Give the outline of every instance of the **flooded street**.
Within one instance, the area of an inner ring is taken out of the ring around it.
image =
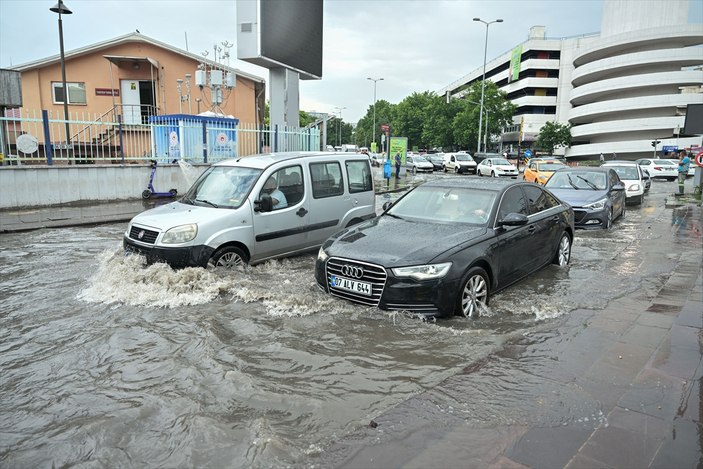
[[[642,207],[628,206],[627,215],[608,232],[577,231],[569,269],[550,266],[492,298],[490,311],[473,321],[462,318],[436,321],[354,305],[320,293],[313,278],[315,254],[266,263],[237,272],[196,269],[174,271],[163,265],[144,266],[138,256],[124,257],[121,240],[126,223],[0,234],[0,467],[271,467],[312,465],[327,447],[367,426],[375,416],[469,368],[482,366],[482,360],[533,333],[550,334],[576,309],[596,309],[629,292],[654,290],[681,256],[701,251],[701,226],[683,226],[682,209],[665,209],[664,199],[675,190],[675,183],[655,181]],[[559,419],[599,423],[599,409],[575,401]],[[485,408],[478,399],[475,408],[461,409],[479,420],[509,422],[518,417],[502,413],[500,406]],[[480,395],[501,392],[496,377],[486,376]],[[642,250],[657,246],[656,262],[643,263]],[[508,378],[516,370],[503,367],[499,378]],[[516,384],[514,399],[521,398]]]

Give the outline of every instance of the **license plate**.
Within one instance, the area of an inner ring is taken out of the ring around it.
[[[356,293],[359,293],[368,296],[372,295],[371,283],[361,282],[345,278],[332,275],[331,278],[331,287]]]

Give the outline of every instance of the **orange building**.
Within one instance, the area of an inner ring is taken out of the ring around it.
[[[263,122],[266,80],[210,60],[199,55],[182,50],[135,32],[113,39],[64,53],[70,120],[82,120],[81,115],[103,115],[117,109],[123,116],[125,124],[145,122],[148,115],[181,114],[195,114],[210,110],[235,117],[244,123],[258,124]],[[63,91],[60,56],[56,55],[12,68],[21,72],[23,109],[48,110],[54,115],[63,117]],[[209,80],[211,70],[222,71],[222,103],[214,107]],[[229,73],[237,76],[233,87],[227,87],[226,80]],[[204,86],[197,86],[197,77],[207,77]],[[197,74],[198,69],[205,73]]]
[[[143,161],[155,156],[154,130],[162,132],[164,125],[159,126],[153,116],[176,116],[204,114],[235,118],[238,128],[246,130],[257,129],[264,121],[266,83],[264,79],[206,58],[171,46],[136,32],[64,53],[67,93],[63,91],[60,56],[54,56],[14,67],[21,74],[22,109],[6,111],[5,140],[9,146],[8,159],[39,164],[52,158],[57,162],[73,160],[80,163]],[[245,131],[237,141],[239,155],[255,153],[259,147],[258,134]],[[38,152],[18,153],[17,139],[26,134],[38,143]],[[68,123],[64,117],[64,98],[67,94]],[[8,121],[7,116],[19,117]]]

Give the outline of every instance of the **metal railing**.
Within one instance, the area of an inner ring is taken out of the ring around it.
[[[273,151],[303,151],[320,149],[320,129],[278,128],[240,122],[236,119],[214,118],[198,116],[155,116],[140,109],[140,120],[129,117],[125,123],[125,109],[120,105],[103,113],[92,116],[82,113],[72,113],[67,121],[62,118],[63,112],[39,111],[15,109],[0,118],[0,163],[6,165],[103,164],[145,163],[153,159],[163,162],[183,160],[193,163],[209,163],[229,158]],[[66,128],[71,136],[66,139]]]

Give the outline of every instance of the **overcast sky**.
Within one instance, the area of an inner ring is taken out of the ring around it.
[[[343,107],[341,116],[345,122],[355,122],[364,115],[373,102],[374,83],[366,78],[384,78],[376,87],[376,97],[395,104],[414,92],[436,91],[483,65],[485,26],[471,19],[477,17],[489,22],[501,17],[505,22],[490,25],[487,49],[488,61],[527,39],[530,26],[543,25],[549,38],[571,37],[599,32],[603,0],[415,0],[324,0],[323,79],[300,82],[300,106],[302,110],[339,114],[335,107]],[[146,36],[185,50],[196,53],[207,51],[212,59],[214,44],[236,42],[236,4],[234,0],[63,0],[73,14],[63,16],[64,44],[67,51],[110,39],[138,30]],[[0,67],[6,68],[59,54],[58,15],[48,10],[59,0],[0,0]],[[229,65],[269,80],[268,70],[235,59],[237,49],[233,46]],[[691,0],[693,16],[699,23],[703,12],[703,0]],[[640,2],[645,9],[647,0],[634,0]]]

